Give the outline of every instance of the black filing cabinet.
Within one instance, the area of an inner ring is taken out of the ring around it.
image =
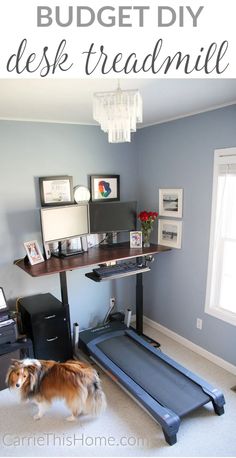
[[[72,350],[70,330],[69,310],[69,306],[65,305],[49,293],[26,297],[19,299],[19,308],[21,315],[22,324],[24,333],[32,339],[35,357],[38,359],[50,359],[58,361],[64,361],[72,357]]]

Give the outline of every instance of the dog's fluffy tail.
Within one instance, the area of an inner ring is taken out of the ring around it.
[[[94,380],[92,384],[88,387],[88,395],[86,403],[86,413],[92,415],[97,416],[103,413],[105,409],[107,404],[105,395],[102,389],[100,380],[96,371],[94,371]]]

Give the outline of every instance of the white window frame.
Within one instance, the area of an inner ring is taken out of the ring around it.
[[[227,163],[227,158],[229,163],[236,161],[236,148],[227,148],[223,149],[215,150],[214,155],[214,164],[213,181],[212,200],[211,219],[210,238],[209,253],[208,262],[207,285],[206,291],[205,312],[210,315],[236,326],[236,313],[228,311],[216,306],[210,306],[210,299],[212,278],[213,258],[215,228],[216,216],[217,192],[218,173],[218,169],[219,165]]]

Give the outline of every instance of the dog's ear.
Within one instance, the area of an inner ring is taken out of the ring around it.
[[[9,388],[10,384],[10,377],[12,373],[13,372],[20,368],[21,364],[20,365],[20,360],[15,359],[11,359],[11,365],[10,365],[6,375],[5,382]]]
[[[9,380],[10,374],[12,370],[13,369],[9,368],[6,374],[5,382],[8,387],[9,387]]]
[[[12,367],[14,366],[10,366],[6,374],[5,382],[8,387],[10,388],[11,382],[10,384],[10,379],[12,372],[16,371],[14,370],[16,369]]]
[[[13,359],[11,359],[12,362],[11,367],[13,368],[17,368],[21,367],[21,360]]]

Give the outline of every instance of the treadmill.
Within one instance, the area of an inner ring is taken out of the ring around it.
[[[189,413],[212,401],[215,413],[219,415],[223,415],[225,401],[222,393],[202,379],[179,364],[159,350],[151,345],[135,332],[121,323],[113,322],[106,325],[81,332],[79,347],[86,353],[116,382],[122,387],[161,425],[166,442],[171,446],[177,442],[177,434],[181,419]]]
[[[150,343],[153,343],[143,333],[143,287],[142,276],[144,272],[137,268],[136,279],[136,331],[126,327],[124,323],[113,321],[94,328],[82,331],[79,338],[79,347],[93,360],[139,404],[159,423],[162,428],[166,442],[170,445],[176,444],[181,419],[191,412],[212,401],[214,410],[217,415],[223,415],[225,400],[222,392],[212,386],[195,374],[179,364]],[[95,281],[99,281],[91,272],[84,275]],[[146,257],[147,262],[153,261],[150,257]],[[120,273],[117,278],[123,277]],[[140,264],[140,258],[136,262]]]

